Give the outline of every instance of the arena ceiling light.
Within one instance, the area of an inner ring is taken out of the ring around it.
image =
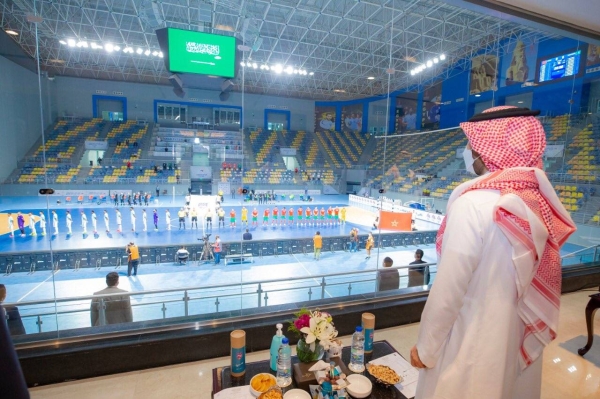
[[[418,66],[409,71],[411,76],[417,75],[423,71],[428,68],[432,68],[435,64],[439,64],[442,61],[446,60],[446,58],[445,54],[442,54],[437,57],[435,57],[432,59],[425,61]]]
[[[366,78],[369,80],[373,80],[376,78],[374,76],[370,76]]]
[[[19,35],[18,32],[8,29],[10,30],[5,30],[5,34],[6,33],[10,35],[15,36]]]
[[[110,53],[114,51],[114,46],[110,43],[108,43],[104,45],[104,49],[108,52]]]
[[[75,47],[76,45],[76,41],[73,39],[68,39],[67,41],[67,45],[70,47]]]
[[[240,66],[255,69],[259,69],[265,71],[271,71],[277,74],[280,74],[284,72],[289,75],[299,75],[301,76],[314,75],[313,71],[309,73],[307,70],[299,68],[295,68],[292,66],[284,66],[281,64],[277,64],[269,66],[268,64],[261,64],[253,62],[244,62],[240,62]]]

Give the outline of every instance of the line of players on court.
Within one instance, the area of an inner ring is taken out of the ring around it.
[[[308,206],[304,208],[301,206],[296,209],[283,207],[280,209],[276,206],[271,209],[268,207],[262,210],[262,226],[290,226],[305,227],[315,226],[323,227],[340,225],[346,222],[346,207],[330,207],[326,210],[324,206],[320,208],[316,207],[312,208]],[[241,210],[240,220],[242,225],[249,226],[249,211],[244,205]],[[251,226],[259,227],[259,211],[255,206],[251,213]],[[218,227],[225,227],[225,212],[222,207],[217,210],[218,218]],[[231,209],[229,213],[229,226],[235,229],[237,217],[235,209]],[[207,224],[207,228],[212,228],[212,215],[209,209],[205,218]]]
[[[339,225],[346,222],[346,208],[332,207],[330,205],[328,209],[315,207],[280,208],[276,206],[271,209],[268,207],[262,210],[262,226],[292,226],[303,227],[316,226],[323,227]],[[88,225],[91,220],[91,230],[95,236],[98,232],[98,216],[94,210],[89,211],[89,218],[86,210],[80,210],[79,221],[83,235],[88,235]],[[176,211],[180,229],[186,229],[187,218],[191,218],[191,228],[198,228],[198,210],[194,207],[182,208]],[[37,236],[36,224],[39,220],[42,237],[46,235],[46,217],[41,210],[38,217],[29,212],[28,219],[28,225],[30,232],[30,236]],[[212,229],[213,216],[217,216],[217,224],[218,228],[225,227],[225,209],[218,207],[215,214],[209,207],[206,211],[204,217],[207,229]],[[241,210],[241,224],[249,226],[249,216],[251,216],[251,226],[259,226],[259,211],[255,206],[250,214],[248,209],[244,206]],[[139,227],[135,208],[130,206],[129,225],[131,232],[135,233]],[[58,214],[53,209],[51,213],[52,227],[52,235],[56,237],[60,232]],[[74,221],[72,211],[66,210],[65,223],[68,237],[73,234],[72,230]],[[115,209],[116,233],[123,233],[123,217],[120,209]],[[25,237],[25,216],[18,211],[16,221],[21,237]],[[111,216],[107,210],[103,210],[102,217],[106,233],[110,233],[111,225]],[[148,229],[148,214],[145,209],[141,210],[141,228],[145,233]],[[155,232],[159,230],[159,215],[157,209],[153,209],[151,221]],[[15,217],[9,212],[8,223],[10,237],[14,238],[15,226]],[[172,219],[170,209],[165,209],[165,229],[170,232]],[[229,226],[235,229],[237,217],[235,209],[231,209],[229,213]]]

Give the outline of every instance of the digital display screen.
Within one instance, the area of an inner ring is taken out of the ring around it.
[[[236,53],[236,42],[235,37],[210,34],[200,32],[168,28],[168,67],[171,72],[211,75],[229,78],[235,77]]]
[[[560,79],[574,76],[580,74],[581,50],[577,50],[566,54],[564,54],[540,61],[539,65],[538,82],[541,83],[553,81]]]

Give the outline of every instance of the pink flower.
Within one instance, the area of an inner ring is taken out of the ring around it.
[[[294,324],[297,329],[300,330],[305,327],[309,327],[310,323],[310,315],[306,314],[301,316],[296,320],[295,319]]]

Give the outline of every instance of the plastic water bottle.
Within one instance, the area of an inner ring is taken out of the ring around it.
[[[357,373],[363,372],[365,368],[364,363],[364,346],[365,338],[363,332],[362,326],[357,326],[355,332],[352,337],[351,355],[350,362],[348,366],[349,369],[354,372]]]
[[[284,337],[281,342],[282,343],[279,349],[277,363],[277,370],[276,377],[277,385],[282,388],[291,385],[292,381],[291,372],[291,350],[288,338]]]

